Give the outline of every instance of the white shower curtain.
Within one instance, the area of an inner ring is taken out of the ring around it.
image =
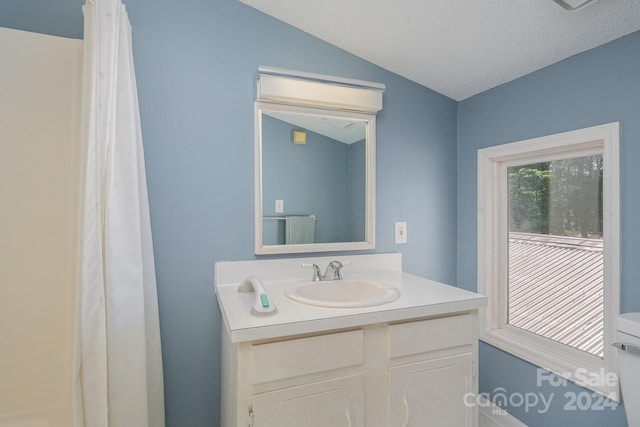
[[[80,239],[79,275],[76,318],[76,347],[74,365],[74,427],[123,427],[164,426],[163,380],[156,283],[141,132],[131,45],[131,28],[126,11],[120,0],[88,0],[83,9],[85,15],[83,87],[83,113],[84,171]]]

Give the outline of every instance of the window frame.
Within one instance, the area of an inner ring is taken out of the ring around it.
[[[604,373],[618,373],[617,353],[612,345],[616,336],[616,320],[620,310],[620,183],[619,122],[490,147],[478,150],[478,291],[488,296],[488,306],[480,311],[480,339],[496,347],[618,402],[619,396],[617,381],[615,387],[603,381],[580,381],[580,375],[586,371],[587,378],[604,379]],[[508,211],[507,206],[508,188],[507,167],[585,156],[596,154],[603,155],[603,190],[604,304],[604,355],[602,359],[596,356],[512,326],[507,323],[508,265]]]

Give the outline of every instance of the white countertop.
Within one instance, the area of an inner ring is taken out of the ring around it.
[[[473,310],[487,305],[487,298],[479,294],[399,271],[401,267],[401,254],[373,254],[369,255],[323,257],[308,259],[296,258],[285,260],[216,263],[216,291],[226,330],[232,342],[244,342],[382,323]],[[311,279],[312,270],[304,270],[303,274],[299,273],[301,263],[317,263],[323,271],[329,260],[352,261],[353,268],[343,267],[343,279],[365,279],[386,282],[398,288],[401,295],[397,300],[383,305],[357,308],[332,308],[318,307],[295,302],[284,295],[284,289],[301,281]],[[245,277],[255,275],[259,277],[278,312],[271,316],[256,316],[249,314],[256,295],[238,293],[237,288]],[[284,272],[279,276],[273,268]],[[283,276],[277,280],[273,278]]]

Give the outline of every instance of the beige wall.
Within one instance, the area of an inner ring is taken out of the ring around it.
[[[0,28],[0,427],[71,426],[71,378],[75,293],[79,166],[78,109],[81,74],[82,41]]]

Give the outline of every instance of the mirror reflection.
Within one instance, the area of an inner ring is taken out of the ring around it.
[[[359,114],[319,114],[308,111],[280,111],[277,106],[260,109],[262,196],[262,245],[299,245],[366,241],[367,177],[367,132],[370,116]]]

